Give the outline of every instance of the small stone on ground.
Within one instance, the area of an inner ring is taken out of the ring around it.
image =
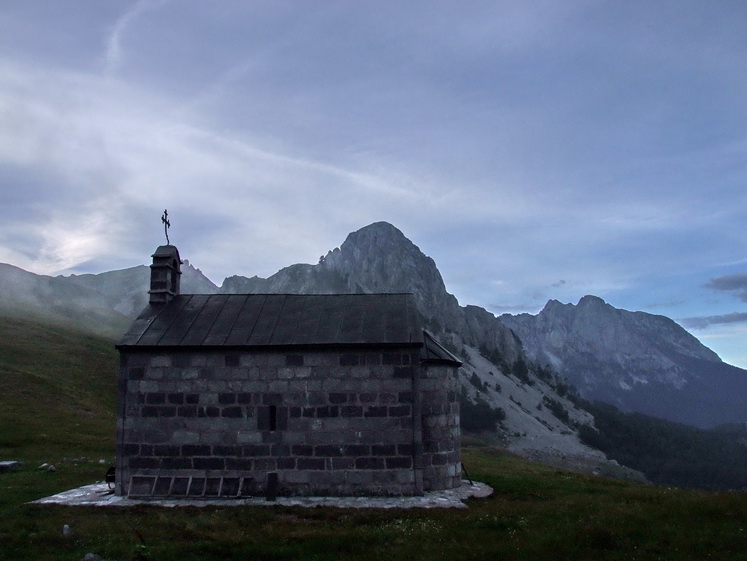
[[[6,473],[14,471],[20,466],[20,462],[16,461],[0,461],[0,473]]]

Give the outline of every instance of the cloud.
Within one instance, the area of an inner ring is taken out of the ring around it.
[[[124,56],[122,44],[125,35],[131,25],[147,11],[159,7],[165,3],[165,0],[137,0],[130,8],[119,17],[111,28],[107,36],[106,41],[104,58],[105,70],[105,74],[111,74],[115,72],[120,68],[124,61]]]
[[[223,131],[152,93],[101,76],[45,69],[34,69],[0,60],[0,161],[5,177],[13,186],[12,206],[0,208],[4,224],[0,243],[18,247],[18,240],[25,231],[25,259],[18,260],[18,250],[0,252],[0,257],[31,270],[48,274],[77,269],[84,262],[101,262],[102,253],[112,259],[142,261],[158,235],[160,212],[167,207],[172,218],[172,239],[184,247],[183,254],[217,279],[235,273],[270,274],[289,263],[310,260],[339,244],[344,234],[381,218],[404,225],[418,209],[432,218],[451,214],[455,203],[438,182],[427,182],[397,170],[377,169],[362,160],[341,165],[332,159],[313,159],[279,142],[265,142],[246,131]],[[29,221],[28,210],[33,200],[42,201]],[[241,262],[226,260],[226,253],[241,257]]]
[[[705,329],[712,325],[730,324],[747,322],[747,313],[737,312],[733,313],[715,316],[696,317],[685,318],[679,321],[684,327],[699,330]]]
[[[719,291],[736,292],[739,299],[747,303],[747,274],[733,274],[714,278],[704,285],[704,287]]]

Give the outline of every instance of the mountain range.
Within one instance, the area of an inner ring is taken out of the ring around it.
[[[577,388],[582,397],[611,404],[623,410],[649,414],[660,418],[701,427],[710,427],[726,423],[747,421],[747,371],[725,363],[712,351],[672,320],[664,316],[617,309],[595,296],[584,296],[576,305],[550,300],[539,314],[501,315],[500,321],[515,332],[522,341],[529,358],[532,362],[552,368]]]
[[[435,263],[393,225],[380,221],[349,234],[345,241],[314,264],[294,264],[267,278],[231,276],[218,287],[186,260],[182,268],[182,293],[337,293],[412,292],[428,328],[442,343],[462,359],[463,425],[467,423],[523,455],[549,461],[574,459],[602,472],[621,468],[579,440],[577,430],[581,426],[594,427],[594,417],[584,409],[578,397],[602,400],[622,408],[698,426],[747,422],[747,411],[739,405],[747,394],[747,372],[726,364],[673,321],[665,317],[616,309],[593,296],[584,297],[576,306],[552,301],[537,315],[496,316],[477,306],[460,306],[456,298],[448,293]],[[0,314],[38,318],[118,337],[146,304],[150,272],[146,265],[106,273],[51,277],[32,274],[13,266],[0,264]]]

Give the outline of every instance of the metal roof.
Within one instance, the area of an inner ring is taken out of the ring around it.
[[[424,362],[441,363],[445,362],[457,366],[461,366],[462,362],[454,355],[440,344],[426,331],[424,331],[424,344],[423,349],[421,352],[421,360]]]
[[[312,295],[287,294],[199,295],[178,295],[164,306],[149,306],[134,322],[116,347],[244,347],[372,345],[414,345],[425,347],[423,330],[412,294],[358,294]]]

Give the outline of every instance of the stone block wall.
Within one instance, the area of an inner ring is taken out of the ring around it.
[[[447,366],[420,366],[418,349],[381,349],[292,352],[197,351],[124,349],[121,354],[116,493],[133,496],[232,497],[259,495],[410,495],[429,490],[460,485],[459,426],[456,368]]]
[[[461,482],[460,434],[459,387],[455,367],[443,365],[433,365],[422,369],[420,388],[422,416],[423,464],[423,490],[426,491],[458,487]]]

